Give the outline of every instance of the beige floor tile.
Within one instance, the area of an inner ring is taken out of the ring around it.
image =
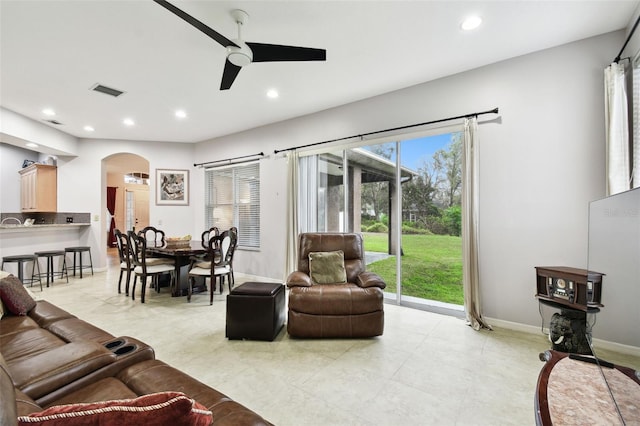
[[[117,292],[118,268],[114,267],[105,272],[98,272],[83,279],[71,278],[69,284],[59,280],[42,292],[35,288],[33,293],[116,335],[129,335],[147,343],[156,349],[156,357],[182,370],[259,413],[277,425],[534,425],[533,405],[537,376],[543,364],[538,358],[539,353],[550,348],[546,336],[501,329],[476,331],[467,326],[464,320],[385,303],[385,333],[381,337],[369,339],[291,339],[284,329],[273,342],[230,341],[225,338],[226,301],[227,289],[221,294],[216,293],[211,307],[208,293],[194,294],[190,304],[185,297],[173,298],[166,287],[158,293],[148,288],[146,304],[140,304],[138,287],[135,300]],[[640,366],[638,358],[603,350],[598,352],[601,358],[624,365]],[[238,276],[236,286],[243,281]]]

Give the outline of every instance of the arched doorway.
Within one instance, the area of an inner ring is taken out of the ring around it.
[[[149,224],[149,161],[139,155],[128,153],[118,153],[105,158],[104,162],[106,174],[107,198],[107,211],[113,210],[114,227],[124,232],[135,228],[139,229]],[[111,247],[112,241],[107,237],[107,246]],[[111,212],[106,223],[110,224]],[[108,205],[111,200],[111,210]]]

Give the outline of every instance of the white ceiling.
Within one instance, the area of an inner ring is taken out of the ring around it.
[[[185,142],[195,142],[307,114],[428,81],[509,58],[627,27],[639,1],[274,1],[170,1],[230,39],[236,38],[236,27],[229,13],[232,9],[241,8],[251,15],[242,32],[245,41],[323,48],[327,50],[327,62],[252,63],[243,69],[229,91],[219,91],[226,49],[151,0],[0,0],[0,106],[37,120],[48,119],[40,112],[44,107],[54,108],[59,126],[51,126],[78,137]],[[483,18],[482,27],[466,33],[460,29],[461,20],[472,13]],[[97,82],[127,92],[118,99],[88,90]],[[265,92],[274,87],[281,93],[279,99],[267,99]],[[186,110],[188,117],[179,121],[173,114],[178,107]],[[126,116],[134,119],[137,125],[126,128],[121,122]],[[96,129],[91,134],[82,129],[88,123]]]

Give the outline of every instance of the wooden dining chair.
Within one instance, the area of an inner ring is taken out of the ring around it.
[[[129,252],[130,241],[128,235],[122,233],[119,229],[115,229],[114,232],[116,239],[120,263],[120,272],[118,286],[118,292],[120,295],[123,275],[126,271],[125,295],[129,296],[129,290],[131,273],[134,269]]]
[[[214,226],[205,231],[201,234],[201,242],[202,246],[205,250],[209,248],[209,242],[210,236],[218,235],[220,234],[219,229],[219,228]]]
[[[196,277],[200,277],[209,278],[210,282],[209,292],[210,294],[210,306],[213,302],[213,295],[216,288],[216,281],[220,282],[220,293],[222,293],[223,287],[224,277],[229,276],[231,271],[228,261],[228,256],[229,250],[235,245],[235,234],[230,231],[225,231],[219,235],[214,235],[209,238],[207,257],[212,260],[192,262],[189,272],[188,289],[187,301],[190,302],[194,283]]]
[[[147,277],[151,277],[157,291],[160,289],[158,277],[163,274],[169,273],[171,278],[171,288],[175,282],[175,269],[173,264],[160,263],[158,264],[148,264],[147,259],[147,240],[142,236],[138,235],[131,231],[128,232],[130,242],[129,251],[134,268],[135,277],[131,293],[132,299],[135,299],[135,289],[138,276],[141,278],[141,303],[145,303],[145,298]]]
[[[238,231],[237,227],[231,227],[229,231],[233,233],[232,244],[229,249],[227,253],[227,258],[226,260],[230,270],[229,277],[229,292],[235,284],[234,272],[233,267],[233,262],[234,256],[238,243]]]
[[[208,250],[210,237],[220,235],[219,228],[214,226],[204,231],[201,235],[201,244],[204,249]],[[191,260],[193,264],[193,262],[208,262],[210,259],[208,251],[206,253],[199,255],[193,256]]]
[[[164,231],[163,231],[152,226],[148,226],[137,232],[137,235],[144,238],[148,247],[162,247],[166,245],[166,239]]]
[[[165,232],[152,226],[148,226],[137,232],[137,235],[145,239],[147,247],[164,247],[166,244]],[[148,254],[147,255],[146,259],[147,265],[166,264],[174,265],[175,261],[172,259],[164,257],[158,257]]]

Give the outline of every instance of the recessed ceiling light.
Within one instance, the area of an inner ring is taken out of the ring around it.
[[[133,119],[129,118],[125,118],[123,121],[123,124],[127,126],[133,126],[135,123]]]
[[[478,28],[481,24],[482,23],[482,19],[478,16],[473,15],[475,16],[470,16],[468,17],[462,22],[461,27],[463,30],[468,31]]]
[[[93,132],[95,130],[92,126],[88,125],[86,125],[85,127],[84,125],[84,130],[88,132]]]
[[[279,97],[279,95],[278,91],[274,89],[269,89],[266,94],[268,98],[275,99]]]
[[[48,116],[55,116],[55,111],[53,109],[49,108],[46,108],[42,110],[42,113]]]
[[[178,118],[186,118],[187,116],[186,112],[183,110],[176,110],[175,112],[175,116]]]
[[[33,148],[38,148],[39,146],[39,145],[35,143],[29,142],[30,143],[26,143],[26,147]]]

